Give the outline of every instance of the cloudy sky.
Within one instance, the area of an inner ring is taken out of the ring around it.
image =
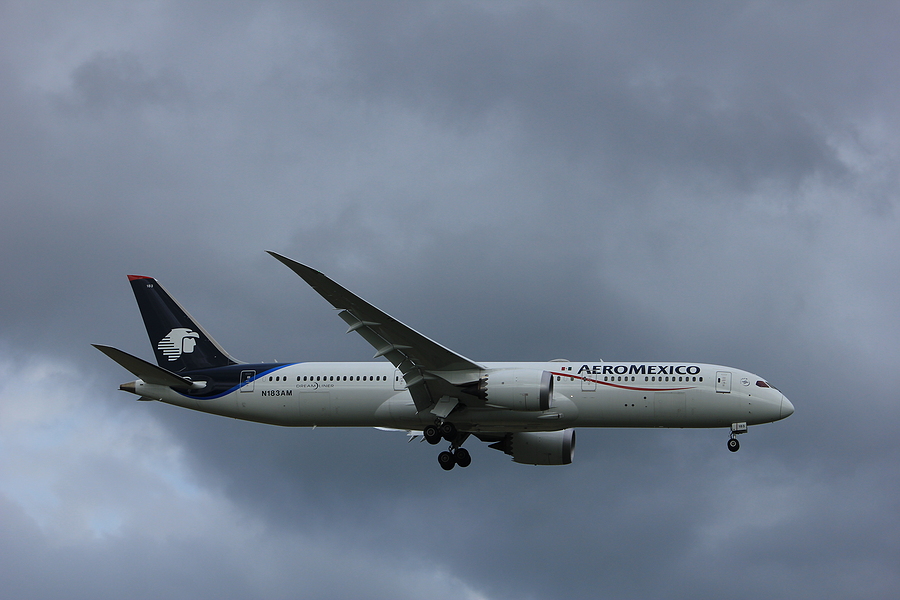
[[[0,575],[4,598],[419,598],[489,600],[549,598],[893,598],[900,583],[900,452],[894,427],[900,420],[894,383],[900,334],[900,62],[900,11],[893,2],[690,3],[590,2],[34,2],[0,2]],[[767,377],[793,401],[797,413],[784,422],[752,428],[737,455],[727,452],[725,430],[580,430],[574,465],[530,468],[474,443],[472,467],[444,473],[431,446],[378,430],[279,429],[138,401],[115,389],[130,376],[88,345],[100,342],[153,358],[125,274],[156,276],[233,355],[247,361],[368,360],[372,352],[303,281],[264,253],[269,248],[312,265],[425,334],[475,360],[673,360],[733,365]]]

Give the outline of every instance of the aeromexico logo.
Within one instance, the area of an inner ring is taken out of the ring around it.
[[[158,343],[157,348],[167,357],[169,361],[174,361],[180,358],[184,354],[189,354],[193,352],[197,342],[196,341],[200,337],[198,333],[186,328],[174,328]]]
[[[701,370],[699,366],[693,365],[671,364],[667,365],[641,364],[619,364],[613,365],[606,364],[590,366],[586,365],[582,365],[578,372],[578,376],[584,373],[598,375],[626,374],[631,375],[639,374],[644,375],[695,375],[699,374]]]

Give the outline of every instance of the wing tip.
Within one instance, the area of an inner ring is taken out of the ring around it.
[[[278,260],[293,271],[298,275],[305,279],[309,276],[328,277],[319,271],[307,265],[287,257],[276,252],[267,250],[266,252]]]
[[[279,253],[268,250],[265,251],[271,256],[287,266],[290,267],[294,264],[301,264]]]

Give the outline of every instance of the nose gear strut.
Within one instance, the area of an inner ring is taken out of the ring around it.
[[[732,452],[737,452],[740,448],[740,443],[736,437],[739,434],[747,433],[748,430],[746,422],[741,423],[733,423],[731,426],[731,436],[727,443],[728,450]]]

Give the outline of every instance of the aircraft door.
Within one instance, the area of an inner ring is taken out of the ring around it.
[[[256,370],[246,370],[241,372],[240,381],[240,392],[253,392],[255,380]]]
[[[402,391],[408,389],[404,378],[399,369],[395,369],[394,376],[394,391]]]
[[[582,379],[582,391],[596,391],[596,381],[595,376],[590,373],[586,373]]]
[[[716,393],[731,393],[731,385],[732,373],[725,371],[720,371],[715,375],[717,376],[716,383]]]

